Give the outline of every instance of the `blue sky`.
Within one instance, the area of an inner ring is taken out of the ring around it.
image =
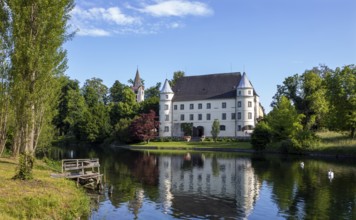
[[[137,67],[147,87],[153,86],[158,82],[163,82],[166,78],[171,79],[175,71],[182,70],[188,75],[196,75],[245,71],[260,97],[263,105],[268,112],[277,85],[282,83],[285,78],[296,73],[302,73],[307,69],[323,64],[333,68],[356,63],[356,0],[206,0],[131,0],[127,1],[115,0],[77,0],[70,23],[72,28],[77,30],[75,38],[65,44],[68,54],[68,66],[67,75],[82,82],[93,77],[101,78],[109,88],[117,80],[125,84],[134,77]]]

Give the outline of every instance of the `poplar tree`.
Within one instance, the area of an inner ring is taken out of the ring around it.
[[[7,133],[9,129],[9,122],[12,111],[9,92],[10,86],[9,70],[10,70],[9,56],[11,49],[11,45],[9,39],[11,31],[10,26],[10,12],[3,1],[0,1],[0,157],[5,149],[5,145],[7,141]]]
[[[54,116],[57,97],[59,93],[60,86],[56,77],[63,73],[66,67],[66,52],[62,47],[63,43],[70,37],[66,32],[69,13],[74,5],[73,0],[47,1],[49,0],[1,0],[3,8],[9,8],[11,19],[11,41],[13,49],[10,56],[11,68],[10,75],[12,80],[11,89],[12,98],[15,112],[15,125],[13,149],[13,154],[24,153],[33,154],[37,146],[42,132],[47,126]]]

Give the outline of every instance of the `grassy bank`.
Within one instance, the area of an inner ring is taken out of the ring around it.
[[[55,179],[50,177],[51,172],[52,172],[46,164],[37,160],[33,172],[34,179],[29,181],[12,180],[17,166],[17,160],[5,158],[0,158],[0,219],[77,219],[80,217],[89,213],[89,207],[90,201],[81,188],[77,188],[74,181],[63,179]]]
[[[149,148],[159,150],[188,150],[211,149],[235,149],[252,150],[252,145],[248,142],[212,142],[208,141],[198,142],[185,142],[183,141],[179,142],[175,142],[171,141],[173,142],[157,142],[143,143],[130,145],[133,149],[136,148]]]
[[[324,154],[339,155],[343,155],[352,156],[356,157],[356,139],[351,139],[348,135],[340,133],[327,131],[329,132],[318,132],[317,135],[320,139],[320,144],[317,146],[312,148],[307,152]]]
[[[153,151],[168,152],[172,151],[177,152],[184,152],[194,150],[210,150],[208,149],[231,151],[253,151],[252,145],[248,142],[240,142],[232,141],[228,142],[222,141],[214,142],[210,141],[196,142],[183,142],[185,141],[178,142],[169,141],[165,142],[155,142],[135,144],[129,145],[133,149],[141,149]],[[341,133],[333,132],[327,131],[329,132],[318,132],[317,135],[320,139],[319,143],[318,145],[299,153],[325,155],[348,156],[356,157],[356,139],[352,139],[348,136]],[[266,151],[271,152],[283,152],[278,144],[270,144],[272,145],[267,147]]]

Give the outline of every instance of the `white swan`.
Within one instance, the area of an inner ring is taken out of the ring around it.
[[[304,162],[300,162],[300,166],[303,170],[304,168]]]
[[[328,177],[331,181],[334,177],[334,172],[331,170],[329,170],[328,173]]]

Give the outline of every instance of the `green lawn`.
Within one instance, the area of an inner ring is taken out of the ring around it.
[[[200,147],[202,150],[213,149],[226,149],[226,151],[237,151],[240,149],[243,151],[249,150],[253,151],[252,145],[248,142],[238,142],[234,141],[228,142],[221,141],[215,142],[210,141],[196,142],[168,142],[155,142],[135,144],[129,145],[134,149],[143,149],[152,151],[169,152],[184,152],[194,150],[199,150]],[[343,155],[356,157],[356,139],[352,139],[345,134],[334,132],[327,131],[329,132],[318,132],[317,135],[320,139],[320,143],[316,146],[310,149],[303,151],[308,154],[314,154],[337,155]],[[268,150],[274,152],[271,148]]]
[[[15,175],[17,164],[17,160],[6,158],[0,158],[0,219],[79,219],[80,217],[89,213],[90,205],[90,201],[83,190],[81,188],[77,188],[74,181],[63,179],[55,179],[50,177],[51,172],[48,166],[41,161],[37,161],[33,171],[34,179],[29,181],[13,180],[11,178]]]
[[[209,142],[205,141],[203,142],[155,142],[135,144],[129,145],[134,148],[137,147],[139,148],[144,147],[153,147],[159,149],[171,149],[182,150],[187,149],[185,150],[200,148],[219,148],[223,149],[224,148],[245,149],[252,149],[251,143],[247,142]]]
[[[329,132],[318,132],[317,135],[321,140],[319,145],[318,146],[311,149],[309,150],[312,152],[330,154],[339,154],[352,156],[356,156],[356,139],[351,139],[348,135],[336,132],[332,132],[328,131]]]

